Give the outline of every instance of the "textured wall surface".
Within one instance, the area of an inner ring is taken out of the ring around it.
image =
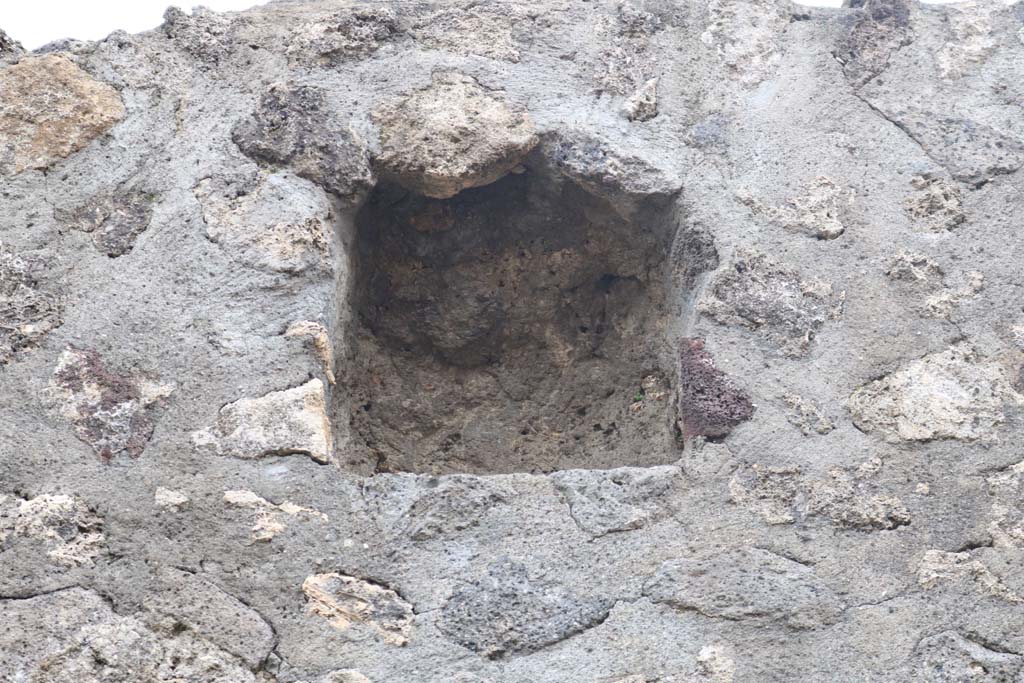
[[[1024,681],[1024,5],[982,0],[939,6],[904,0],[854,0],[843,9],[815,9],[774,0],[526,0],[522,2],[367,2],[281,0],[241,14],[169,11],[159,29],[87,43],[65,40],[29,54],[0,32],[0,681],[12,683],[671,683]]]

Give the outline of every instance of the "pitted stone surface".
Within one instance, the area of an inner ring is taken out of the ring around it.
[[[86,681],[143,681],[155,683],[254,683],[257,679],[240,661],[189,631],[153,630],[136,618],[116,614],[99,594],[79,588],[65,590],[23,600],[0,600],[0,615],[6,627],[0,635],[0,669],[14,681],[49,681],[55,683],[72,683]]]
[[[93,242],[97,249],[111,257],[118,257],[130,252],[137,238],[149,226],[156,197],[140,191],[122,187],[114,195],[98,196],[71,211],[61,212],[60,216],[70,227],[92,235]]]
[[[834,624],[840,619],[844,606],[837,596],[805,565],[757,548],[742,548],[703,559],[683,559],[666,562],[645,585],[643,593],[655,602],[667,604],[677,609],[690,609],[712,618],[762,621],[780,620],[792,629],[812,629]]]
[[[0,367],[14,359],[16,353],[40,342],[50,331],[61,324],[61,307],[58,294],[44,285],[48,269],[46,261],[37,254],[20,252],[0,244]]]
[[[91,566],[104,549],[103,519],[79,499],[66,494],[42,495],[25,500],[17,496],[0,494],[0,548],[5,552],[30,552],[30,546],[42,547],[51,562],[68,567],[87,565]]]
[[[595,477],[592,473],[572,470],[552,474],[552,479],[570,507],[573,518],[582,529],[596,537],[618,531],[627,531],[640,528],[670,511],[666,509],[668,494],[680,484],[680,471],[673,467],[656,467],[647,469],[625,468],[604,472]]]
[[[707,297],[700,305],[701,311],[720,323],[741,326],[755,332],[788,356],[802,356],[809,352],[813,339],[825,324],[841,315],[843,299],[828,282],[816,279],[806,279],[798,272],[775,261],[765,254],[756,252],[741,252],[720,271],[710,285]]]
[[[444,607],[439,628],[456,643],[485,657],[494,659],[532,653],[598,625],[607,617],[611,605],[606,600],[577,596],[568,587],[531,579],[526,565],[505,559],[490,567],[486,575],[453,595]]]
[[[373,185],[374,179],[365,145],[351,129],[338,121],[323,89],[312,86],[292,86],[278,83],[262,94],[258,106],[249,118],[239,121],[233,129],[232,138],[242,152],[257,161],[290,168],[297,175],[318,184],[346,202],[355,202]]]

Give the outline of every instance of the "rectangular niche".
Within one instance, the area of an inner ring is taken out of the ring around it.
[[[682,295],[670,286],[671,221],[655,210],[644,219],[625,220],[607,203],[556,174],[529,168],[486,186],[463,191],[449,200],[430,199],[393,185],[379,184],[356,217],[354,268],[343,390],[335,405],[335,420],[352,441],[345,447],[357,469],[430,473],[475,473],[546,472],[563,469],[653,465],[674,462],[680,453],[673,401],[675,377],[671,339]]]

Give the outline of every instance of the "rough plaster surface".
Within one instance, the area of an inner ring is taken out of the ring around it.
[[[931,6],[904,0],[860,0],[823,10],[776,0],[530,0],[523,2],[360,2],[280,0],[241,14],[169,11],[161,28],[91,43],[64,40],[30,54],[0,32],[0,681],[14,683],[764,683],[1024,681],[1024,174],[1024,8],[988,0]]]

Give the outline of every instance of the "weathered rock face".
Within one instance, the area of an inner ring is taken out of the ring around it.
[[[55,290],[44,285],[48,268],[45,259],[29,253],[23,253],[7,248],[0,244],[0,366],[10,362],[18,351],[36,344],[53,328],[59,325],[61,310],[59,296]]]
[[[276,0],[241,14],[171,8],[155,31],[27,51],[0,31],[0,681],[16,683],[805,683],[1024,681],[1024,277],[1024,3],[984,0],[930,6],[911,0],[852,0],[833,10],[774,0],[528,0],[521,2]]]
[[[527,567],[504,559],[489,568],[487,576],[454,594],[445,606],[438,627],[460,645],[487,658],[495,659],[509,656],[528,654],[594,627],[607,617],[610,606],[609,601],[599,598],[577,596],[564,586],[537,582],[529,577]]]
[[[196,448],[220,455],[249,459],[296,454],[306,455],[320,463],[329,463],[333,447],[330,427],[326,413],[323,382],[315,378],[303,385],[282,391],[276,391],[255,399],[241,399],[221,408],[213,426],[194,433],[192,438]]]
[[[154,430],[154,410],[160,402],[173,392],[175,387],[137,377],[125,376],[109,368],[97,351],[70,347],[61,354],[48,386],[46,399],[52,404],[54,411],[72,425],[78,438],[90,445],[101,458],[108,460],[123,453],[131,457],[140,457]]]
[[[527,114],[513,112],[504,102],[490,94],[473,78],[457,73],[442,73],[433,75],[431,86],[394,103],[390,103],[375,113],[375,120],[380,129],[381,151],[378,160],[387,178],[427,197],[447,199],[464,189],[490,184],[516,167],[538,141]]]
[[[796,562],[760,549],[743,548],[708,558],[672,560],[661,566],[644,587],[644,594],[656,603],[663,603],[682,610],[695,610],[707,616],[733,620],[780,620],[793,629],[813,628],[834,623],[839,620],[844,605],[810,569]]]
[[[328,269],[330,204],[326,195],[311,183],[288,173],[276,173],[247,182],[243,180],[237,184],[219,183],[208,178],[195,187],[195,195],[203,205],[207,237],[224,248],[233,257],[252,267],[297,275],[308,269]]]
[[[250,118],[240,121],[233,130],[232,139],[242,152],[258,161],[291,168],[297,175],[319,184],[326,190],[345,200],[353,201],[374,184],[374,179],[363,143],[332,112],[328,96],[322,89],[312,86],[291,86],[279,84],[270,88],[261,98],[258,106]]]
[[[0,112],[0,174],[16,174],[28,169],[43,169],[79,150],[104,133],[125,116],[125,108],[117,92],[107,84],[97,81],[61,54],[26,58],[0,72],[0,92],[3,96]]]
[[[912,362],[906,367],[857,389],[850,398],[849,405],[855,424],[861,429],[877,432],[890,442],[948,439],[992,441],[998,437],[996,428],[1006,420],[1007,404],[1022,404],[1024,398],[1013,389],[1006,369],[996,362],[978,357],[978,352],[963,343]]]

